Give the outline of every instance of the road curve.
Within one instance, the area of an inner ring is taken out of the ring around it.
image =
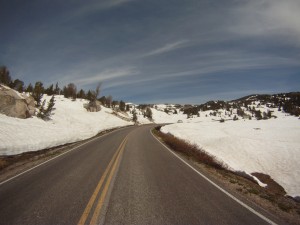
[[[125,128],[96,139],[5,183],[0,186],[0,224],[135,224],[268,224],[272,222],[262,218],[244,207],[214,186],[171,153],[151,135],[150,131],[153,125]]]

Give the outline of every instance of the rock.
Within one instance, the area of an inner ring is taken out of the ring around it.
[[[7,87],[3,85],[0,85],[0,113],[4,114],[11,117],[15,117],[24,119],[33,116],[35,113],[35,104],[34,100],[31,96],[29,97],[25,95],[22,95],[16,91]]]

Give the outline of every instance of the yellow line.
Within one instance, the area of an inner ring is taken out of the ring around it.
[[[122,141],[122,143],[121,144],[114,155],[113,155],[112,159],[106,169],[100,180],[95,189],[95,190],[92,195],[81,217],[78,223],[78,225],[84,225],[87,218],[93,205],[100,190],[107,175],[111,167],[117,156],[121,150],[125,142],[127,137]]]
[[[99,215],[105,199],[107,194],[108,189],[110,185],[112,178],[115,172],[117,166],[119,162],[121,156],[124,150],[127,140],[126,141],[117,157],[116,161],[115,161],[112,169],[107,180],[100,197],[98,201],[98,203],[95,210],[91,220],[90,225],[92,225],[97,224]]]

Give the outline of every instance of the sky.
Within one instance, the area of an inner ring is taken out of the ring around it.
[[[300,0],[183,0],[58,0],[0,0],[0,65],[7,66],[12,77],[21,79],[27,84],[42,81],[45,86],[58,82],[61,87],[69,83],[75,83],[78,89],[94,89],[102,81],[101,95],[112,95],[114,99],[137,103],[203,103],[210,100],[231,100],[251,94],[265,94],[300,91]]]

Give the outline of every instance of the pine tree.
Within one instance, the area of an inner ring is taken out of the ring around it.
[[[102,104],[102,105],[106,106],[106,101],[107,101],[105,96],[102,96],[99,100]]]
[[[26,92],[31,93],[33,92],[33,87],[31,83],[30,83],[26,89]]]
[[[83,89],[82,89],[78,92],[77,96],[78,98],[85,99],[86,97],[86,95]]]
[[[45,116],[48,118],[50,118],[52,112],[55,108],[54,109],[55,101],[54,95],[53,95],[48,103],[47,108],[45,111]]]
[[[115,100],[113,101],[112,102],[112,108],[115,109],[117,105],[118,107],[119,103],[119,102]]]
[[[54,93],[53,84],[51,84],[45,91],[45,93],[49,96],[53,95]]]
[[[256,110],[258,111],[255,111],[255,116],[257,120],[261,120],[262,119],[262,115],[260,110]]]
[[[75,100],[77,96],[77,88],[75,84],[74,83],[70,83],[66,86],[64,86],[63,91],[64,97],[67,98],[73,98],[71,99]]]
[[[55,87],[54,92],[55,95],[59,95],[61,90],[60,89],[58,85],[58,82],[57,82]]]
[[[38,117],[44,120],[49,120],[51,116],[52,111],[56,108],[54,108],[55,102],[55,101],[54,94],[48,103],[47,108],[45,108],[46,101],[45,99],[39,108],[39,113],[37,114],[37,118]]]
[[[125,109],[126,105],[124,101],[121,100],[120,103],[119,107],[121,111],[125,111]]]
[[[37,117],[44,119],[45,107],[46,100],[45,99],[39,107],[39,111],[37,115]]]
[[[24,82],[18,79],[17,79],[13,81],[12,80],[9,86],[15,90],[21,93],[24,91]]]
[[[12,80],[11,79],[10,74],[9,76],[9,71],[5,66],[1,66],[0,69],[0,83],[2,83],[7,86],[9,86]]]
[[[43,96],[44,90],[43,83],[39,81],[35,83],[35,86],[32,92],[32,96],[36,102],[36,105],[39,107],[41,104],[41,100]]]
[[[93,95],[91,91],[89,90],[86,96],[87,100],[92,101]]]
[[[271,118],[272,117],[272,113],[269,109],[267,113],[268,118]]]
[[[148,108],[147,106],[146,110],[145,115],[148,119],[152,120],[152,112],[149,106]]]

